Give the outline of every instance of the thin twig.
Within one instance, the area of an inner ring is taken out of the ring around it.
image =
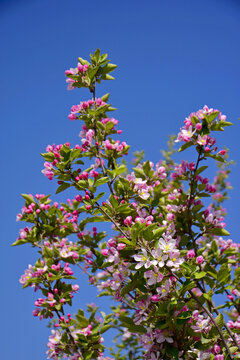
[[[119,231],[120,233],[121,231],[121,234],[129,240],[131,241],[131,237],[128,236],[121,228],[111,216],[100,206],[98,202],[96,202],[97,208],[101,211],[102,211],[103,214],[108,217],[108,218],[115,226]]]
[[[99,159],[101,168],[104,176],[106,176],[106,170],[102,159],[101,154],[99,147],[100,146],[96,146],[97,150],[97,158]],[[95,111],[96,109],[96,79],[95,81],[92,93],[93,93],[94,109]],[[94,115],[94,125],[95,139],[95,143],[97,139],[97,132],[96,119]],[[113,196],[114,194],[114,192],[110,182],[109,180],[107,183],[110,191]]]

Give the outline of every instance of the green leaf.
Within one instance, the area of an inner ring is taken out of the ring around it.
[[[112,76],[108,74],[104,75],[102,77],[103,80],[114,80],[116,79]]]
[[[124,327],[127,327],[130,332],[137,333],[146,333],[146,330],[144,326],[139,325],[135,325],[132,319],[128,317],[119,315],[118,319],[120,320]]]
[[[108,93],[106,94],[101,97],[102,101],[107,102],[109,98],[110,94],[111,93]]]
[[[116,125],[112,122],[110,121],[106,124],[105,131],[106,129],[106,133],[110,133],[108,132]]]
[[[204,192],[200,192],[199,194],[198,192],[198,197],[209,197],[212,196],[208,193]]]
[[[195,175],[195,176],[199,174],[208,168],[208,166],[203,166],[199,168],[198,168],[194,175]]]
[[[78,57],[78,61],[83,65],[90,65],[90,63],[86,60],[85,60],[80,57]]]
[[[193,276],[195,279],[199,279],[203,278],[206,274],[206,272],[202,271],[201,272],[197,272],[193,274]]]
[[[24,239],[18,239],[20,240],[16,240],[11,246],[16,246],[24,244],[30,242],[28,240]]]
[[[92,357],[94,353],[94,351],[88,350],[86,354],[85,352],[84,358],[85,360],[89,360],[93,358]],[[80,360],[80,357],[79,358]]]
[[[106,325],[105,325],[101,328],[100,333],[102,334],[111,328],[112,328],[113,325],[112,324],[108,324]]]
[[[120,296],[123,296],[127,294],[131,291],[135,289],[137,286],[138,281],[136,278],[134,279],[125,286],[122,289],[120,294],[122,295]]]
[[[222,328],[224,324],[224,318],[222,314],[223,313],[219,313],[217,317],[215,319],[216,322],[219,327]]]
[[[233,124],[230,122],[224,121],[220,121],[219,124],[220,125],[224,127],[228,126],[232,126]]]
[[[147,161],[143,164],[143,170],[146,175],[149,176],[151,169],[150,163],[149,160]]]
[[[145,179],[145,175],[143,170],[142,169],[138,167],[134,167],[133,169],[137,177],[139,177],[143,179]]]
[[[179,148],[178,152],[181,152],[192,146],[194,144],[192,142],[188,142],[184,144]]]
[[[104,75],[109,73],[113,71],[117,68],[117,65],[109,63],[107,64],[103,67],[102,68],[102,74],[104,74]]]
[[[101,49],[97,48],[94,54],[94,56],[97,62],[100,58],[100,50]]]
[[[77,159],[80,155],[82,150],[80,149],[74,149],[71,154],[71,159],[73,160]],[[84,164],[82,161],[80,162],[83,164]]]
[[[87,327],[89,325],[89,321],[83,316],[78,314],[77,313],[76,318],[78,322],[81,327]]]
[[[55,158],[55,155],[54,154],[49,152],[50,153],[42,153],[40,154],[46,161],[53,162]]]
[[[186,280],[182,286],[181,286],[179,290],[180,290],[180,292],[181,296],[185,294],[187,291],[192,289],[196,287],[196,283],[194,281],[190,280]]]
[[[101,217],[94,216],[92,217],[87,217],[80,221],[79,226],[79,230],[82,231],[83,231],[83,230],[86,225],[86,224],[90,223],[101,222],[103,221]]]
[[[167,227],[160,227],[160,228],[153,230],[154,237],[161,237],[161,235],[165,232],[166,228]]]
[[[210,157],[216,160],[217,161],[224,163],[225,161],[225,159],[220,155],[213,155],[209,153],[206,153],[205,155],[206,157]]]
[[[121,164],[118,168],[117,167],[114,171],[115,176],[117,176],[123,173],[127,170],[126,166],[122,164],[122,166]]]
[[[179,358],[179,352],[177,348],[172,345],[167,345],[167,349],[166,350],[167,354],[171,356],[171,360],[173,358],[176,360],[180,359]]]
[[[122,204],[117,207],[117,212],[121,213],[125,215],[131,214],[133,211],[129,205],[130,204]]]
[[[223,264],[220,268],[217,274],[217,280],[219,283],[224,282],[226,282],[230,274],[230,269],[229,269],[227,264]]]
[[[99,66],[98,66],[96,67],[95,67],[89,71],[87,73],[88,77],[92,80],[96,74],[99,68]]]
[[[184,311],[180,313],[177,317],[179,319],[188,319],[192,317],[192,312],[190,311]]]
[[[97,202],[101,197],[105,195],[105,192],[103,192],[99,193],[94,199],[94,202]]]
[[[210,228],[209,233],[220,236],[229,236],[230,234],[228,231],[223,228],[213,228],[215,229],[211,229]]]
[[[237,346],[233,346],[229,348],[232,354],[234,354],[237,350],[238,352],[238,347]]]
[[[210,123],[214,120],[216,119],[219,114],[219,111],[215,111],[215,112],[210,113],[212,114],[206,115],[205,116],[205,117],[208,123]]]
[[[111,204],[113,207],[113,208],[117,208],[118,204],[118,202],[112,194],[111,194],[109,198],[109,200]]]
[[[31,203],[34,202],[35,202],[33,197],[27,194],[21,194],[21,195],[26,201]]]
[[[214,253],[218,251],[218,246],[216,240],[213,240],[211,245],[211,249]]]
[[[104,184],[108,182],[109,180],[109,178],[107,177],[103,177],[98,179],[97,179],[94,185],[96,187]]]
[[[71,186],[71,184],[67,183],[63,183],[57,188],[56,193],[57,194],[65,190]]]
[[[191,122],[194,124],[192,125],[196,125],[196,123],[199,123],[199,120],[197,116],[193,115],[192,117],[191,115]]]

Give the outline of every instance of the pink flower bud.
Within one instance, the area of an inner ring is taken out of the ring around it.
[[[83,65],[80,63],[78,63],[77,67],[79,72],[81,72],[79,73],[83,72]]]
[[[187,254],[187,258],[190,259],[194,258],[195,256],[195,251],[193,250],[189,250]]]
[[[102,249],[101,252],[103,256],[108,256],[108,249]]]
[[[84,179],[88,179],[89,175],[88,172],[84,172],[81,174]]]
[[[169,221],[173,221],[175,219],[175,215],[172,213],[168,213],[167,216],[167,220]]]
[[[69,120],[76,120],[77,118],[77,116],[76,115],[71,113],[71,114],[68,115]]]
[[[131,225],[132,223],[132,216],[127,216],[124,221],[124,224],[127,225]]]
[[[76,201],[81,202],[82,200],[82,196],[80,195],[76,195],[75,198]]]
[[[83,108],[86,109],[88,108],[88,102],[86,101],[85,100],[82,104]]]
[[[216,344],[215,346],[214,344],[213,351],[215,354],[219,354],[220,350],[221,352],[221,347],[220,346]]]
[[[195,126],[195,127],[199,132],[202,128],[202,124],[201,123],[197,123]]]
[[[203,256],[198,256],[196,259],[196,263],[198,264],[202,264],[204,260]]]
[[[127,245],[123,243],[119,243],[117,246],[118,251],[119,250],[123,250],[126,246]]]
[[[151,301],[154,302],[159,302],[160,301],[160,297],[157,293],[155,296],[154,294],[151,298]]]

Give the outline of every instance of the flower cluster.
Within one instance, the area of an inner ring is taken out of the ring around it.
[[[122,130],[117,130],[118,120],[107,115],[108,111],[114,110],[108,102],[109,93],[100,98],[95,97],[96,83],[113,78],[109,74],[117,66],[110,64],[106,55],[97,50],[91,57],[91,63],[80,58],[77,68],[66,70],[68,89],[85,87],[89,89],[93,98],[72,107],[69,119],[84,121],[80,132],[81,144],[71,148],[69,143],[48,146],[43,156],[45,160],[43,174],[50,180],[57,179],[59,193],[71,187],[75,193],[74,198],[68,198],[66,203],[53,202],[47,194],[23,194],[25,204],[16,219],[32,224],[20,229],[19,236],[13,245],[30,244],[38,250],[40,257],[34,265],[29,265],[19,280],[23,287],[29,286],[41,294],[35,301],[33,316],[49,320],[53,329],[49,338],[47,355],[49,359],[67,358],[71,360],[87,359],[112,360],[104,355],[103,335],[108,329],[117,328],[120,342],[110,351],[115,360],[132,359],[220,360],[240,358],[240,245],[230,240],[225,221],[226,210],[221,205],[227,197],[227,190],[231,188],[228,178],[227,150],[218,150],[216,138],[212,136],[213,131],[223,131],[225,126],[231,125],[219,111],[206,106],[186,118],[177,138],[176,143],[183,141],[180,151],[184,151],[191,146],[196,150],[197,160],[177,163],[173,160],[173,140],[157,165],[139,155],[134,167],[129,170],[124,162],[120,163],[118,159],[128,154],[129,148],[125,141],[114,140],[111,135],[122,134]],[[96,287],[100,296],[110,296],[119,306],[112,306],[112,312],[106,315],[94,305],[88,305],[89,317],[80,308],[75,316],[67,312],[66,308],[72,305],[75,295],[83,290],[75,283],[76,265],[87,276],[91,285]],[[213,182],[206,176],[207,170],[206,160],[213,159],[221,164]],[[99,230],[96,226],[98,222],[112,225],[111,235]],[[214,303],[218,294],[222,294],[222,304],[217,308]],[[221,308],[229,313],[226,321],[222,314]],[[95,224],[89,229],[91,223]]]

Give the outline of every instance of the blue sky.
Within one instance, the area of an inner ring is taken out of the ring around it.
[[[168,134],[177,133],[187,115],[206,104],[222,111],[234,125],[218,137],[219,144],[231,147],[231,156],[237,163],[233,169],[231,181],[235,189],[226,205],[228,211],[227,226],[234,241],[238,241],[239,203],[239,152],[240,108],[239,97],[240,69],[239,65],[240,51],[240,2],[236,0],[168,1],[158,0],[106,1],[48,0],[16,1],[0,1],[1,71],[0,91],[1,95],[1,160],[2,164],[0,216],[2,220],[1,231],[2,276],[1,319],[0,355],[3,360],[46,360],[45,353],[49,330],[31,315],[37,295],[29,289],[22,291],[18,280],[25,268],[37,258],[32,249],[25,247],[10,248],[10,245],[18,235],[19,223],[15,223],[15,217],[23,204],[19,193],[55,193],[55,184],[42,176],[43,160],[39,154],[49,144],[66,142],[79,143],[80,122],[69,122],[67,116],[71,106],[90,97],[85,90],[67,92],[65,84],[64,70],[76,65],[78,56],[85,58],[98,47],[109,54],[110,59],[119,66],[115,73],[116,82],[108,82],[96,90],[99,97],[110,90],[112,104],[118,108],[115,115],[123,132],[121,139],[131,145],[133,150],[145,149],[147,157],[156,163],[161,157],[159,150],[165,147]],[[94,293],[92,289],[86,293],[85,283],[82,279],[81,290],[76,303],[82,304],[93,301]],[[66,199],[68,194],[62,194],[57,199]]]

